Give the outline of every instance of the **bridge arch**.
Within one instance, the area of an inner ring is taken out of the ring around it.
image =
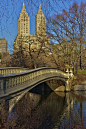
[[[63,87],[62,88],[64,87],[64,90],[60,88],[60,91],[66,91],[66,79],[58,77],[54,77],[56,78],[52,78],[48,80],[46,80],[46,83],[50,88],[51,89],[54,91],[58,90],[59,87]]]
[[[48,80],[55,79],[59,79],[65,82],[66,91],[70,91],[71,89],[71,85],[69,85],[71,81],[72,75],[71,73],[66,73],[62,71],[55,68],[47,67],[44,67],[35,69],[31,70],[27,70],[26,68],[26,72],[24,68],[24,70],[24,72],[16,73],[15,74],[4,75],[0,77],[0,88],[1,94],[0,96],[5,96],[11,94],[13,94],[17,92],[21,92],[20,91],[28,89],[29,90],[41,83],[46,81]],[[19,71],[23,71],[23,70],[19,70]],[[5,72],[3,73],[5,74]],[[7,73],[7,70],[6,71]]]

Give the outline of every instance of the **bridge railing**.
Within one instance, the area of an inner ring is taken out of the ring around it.
[[[5,75],[13,74],[18,73],[24,72],[30,69],[26,68],[16,67],[2,67],[4,68],[0,68],[0,74]]]
[[[21,90],[25,88],[28,83],[29,88],[30,87],[32,83],[33,85],[33,82],[37,83],[37,82],[42,80],[44,79],[57,77],[65,79],[68,79],[70,74],[71,77],[71,74],[67,73],[66,73],[55,68],[47,67],[41,67],[43,68],[32,69],[34,70],[29,70],[24,72],[12,74],[6,75],[1,76],[0,79],[0,92],[4,91],[4,94],[6,94],[6,92],[9,88],[10,89],[14,88],[18,90],[17,86],[18,87],[19,85]]]
[[[35,79],[39,78],[43,76],[47,78],[47,77],[52,76],[58,76],[56,75],[63,77],[64,78],[68,78],[68,75],[65,73],[61,71],[56,69],[57,68],[49,68],[45,67],[43,68],[39,68],[23,72],[14,74],[4,75],[0,77],[0,90],[5,90],[9,88],[16,87],[23,84],[27,82],[30,82]],[[5,73],[4,71],[3,75]]]

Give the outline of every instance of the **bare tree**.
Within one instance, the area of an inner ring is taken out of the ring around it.
[[[76,46],[77,43],[78,51],[76,52],[80,52],[76,54],[79,54],[79,61],[80,69],[82,69],[82,61],[81,63],[82,55],[82,47],[85,42],[86,42],[86,37],[85,39],[86,35],[86,5],[85,3],[81,3],[80,7],[75,1],[72,6],[73,7],[70,7],[68,11],[64,10],[63,9],[61,14],[57,14],[52,18],[50,18],[51,22],[51,27],[49,29],[48,33],[50,38],[53,39],[54,42],[61,43],[71,42],[71,44],[73,47]]]
[[[43,36],[35,36],[35,39],[33,39],[34,37],[30,39],[30,37],[26,36],[28,37],[24,36],[26,37],[20,38],[20,42],[18,39],[18,42],[14,44],[14,52],[12,62],[12,66],[15,66],[16,64],[23,67],[31,67],[32,64],[32,68],[40,67],[44,65],[45,64],[44,57],[47,57],[50,53],[50,40]]]

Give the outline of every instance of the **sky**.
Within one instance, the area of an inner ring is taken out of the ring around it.
[[[26,10],[26,11],[30,17],[30,34],[35,34],[35,22],[36,14],[38,13],[39,5],[41,4],[43,12],[45,16],[46,17],[51,16],[51,17],[55,14],[57,14],[57,12],[61,13],[62,9],[64,9],[68,10],[68,8],[72,5],[75,0],[0,0],[1,1],[0,6],[0,38],[5,38],[8,42],[8,48],[10,55],[13,51],[13,42],[15,39],[18,33],[18,19],[22,9],[23,3],[24,2]],[[81,2],[85,3],[86,1],[86,0],[76,0],[76,1],[79,5]]]

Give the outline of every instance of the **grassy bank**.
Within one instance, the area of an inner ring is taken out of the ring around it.
[[[74,75],[79,75],[86,74],[86,70],[76,70],[78,71],[74,71]]]
[[[79,71],[74,71],[74,80],[72,82],[72,86],[79,84],[82,84],[83,81],[86,81],[86,70],[77,70]]]

